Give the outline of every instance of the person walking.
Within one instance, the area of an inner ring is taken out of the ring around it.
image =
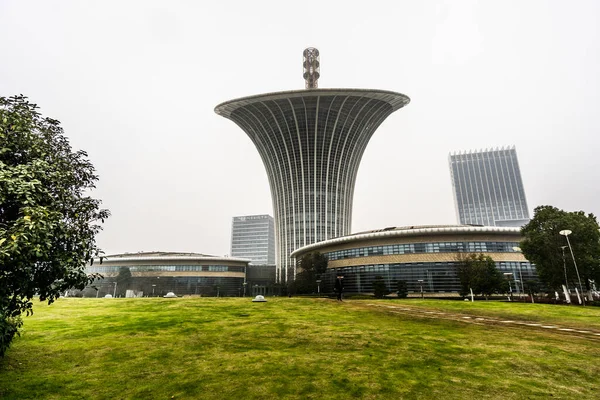
[[[335,288],[337,295],[337,300],[340,301],[344,301],[342,300],[343,286],[343,281],[344,277],[342,276],[337,276],[335,284]]]

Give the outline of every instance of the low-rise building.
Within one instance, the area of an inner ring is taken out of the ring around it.
[[[160,252],[140,252],[111,255],[98,259],[86,268],[88,273],[100,273],[104,278],[95,283],[99,291],[85,291],[86,295],[102,296],[106,294],[112,294],[124,293],[128,289],[147,296],[162,296],[171,291],[179,296],[184,295],[219,296],[239,296],[243,294],[243,288],[246,281],[246,270],[250,260],[238,258],[216,256],[194,253]],[[130,279],[123,279],[124,275],[128,277],[130,273]],[[128,271],[123,274],[122,269]]]
[[[321,291],[332,291],[336,276],[344,276],[344,291],[348,293],[373,293],[373,280],[379,276],[383,279],[389,292],[395,292],[399,280],[406,281],[409,292],[420,292],[422,287],[424,292],[431,294],[457,293],[460,289],[460,281],[457,274],[457,265],[470,253],[489,255],[494,260],[498,269],[510,279],[512,291],[519,294],[522,290],[522,283],[537,277],[534,266],[526,260],[518,248],[521,238],[520,229],[512,227],[489,227],[461,225],[446,225],[442,226],[423,226],[393,227],[354,234],[312,244],[298,249],[291,254],[298,261],[305,255],[314,252],[320,252],[328,257],[328,272],[321,277]]]

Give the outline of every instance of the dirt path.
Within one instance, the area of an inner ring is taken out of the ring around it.
[[[360,304],[354,302],[353,305],[384,309],[389,312],[395,314],[408,315],[414,317],[450,320],[481,325],[509,326],[541,331],[546,330],[586,339],[600,340],[600,331],[591,329],[582,329],[553,324],[547,324],[522,320],[515,320],[503,319],[495,317],[470,315],[457,313],[423,309],[424,308],[414,308],[403,306],[397,306],[386,304],[364,303]]]

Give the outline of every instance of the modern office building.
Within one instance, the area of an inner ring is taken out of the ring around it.
[[[517,227],[524,225],[529,221],[529,213],[515,147],[453,153],[449,154],[449,162],[458,222],[464,224]]]
[[[268,215],[250,215],[248,216],[237,216],[232,218],[231,256],[251,260],[251,263],[257,265],[275,265],[275,241],[274,218]]]
[[[140,252],[111,255],[103,257],[102,264],[99,259],[85,269],[88,274],[95,273],[102,274],[104,278],[94,284],[100,290],[91,289],[84,291],[87,295],[98,296],[116,293],[124,293],[125,289],[134,291],[145,296],[162,296],[171,291],[179,296],[184,295],[215,296],[242,296],[246,280],[246,270],[250,260],[228,257],[222,257],[193,253],[157,252]],[[129,270],[131,277],[125,288],[115,285],[120,271],[124,267]]]
[[[348,293],[373,293],[373,280],[379,275],[384,280],[388,291],[395,292],[397,287],[397,281],[405,281],[409,292],[420,292],[421,286],[427,295],[441,296],[456,295],[460,290],[460,280],[457,274],[457,265],[469,254],[474,253],[488,255],[494,260],[498,269],[509,277],[513,293],[523,293],[523,282],[537,279],[537,274],[533,265],[527,261],[519,250],[518,245],[522,238],[518,227],[481,227],[458,225],[426,226],[394,227],[354,234],[325,241],[300,248],[293,252],[292,256],[299,260],[306,254],[318,252],[328,257],[328,272],[321,276],[321,291],[332,292],[336,276],[344,276],[344,291]]]
[[[408,104],[410,99],[402,94],[390,91],[354,89],[317,89],[317,81],[320,75],[318,50],[311,48],[304,50],[304,75],[307,89],[264,94],[227,101],[217,106],[215,112],[224,117],[230,119],[243,129],[255,145],[264,163],[270,184],[275,221],[277,282],[285,282],[295,277],[295,264],[290,258],[290,254],[297,248],[350,233],[354,187],[360,162],[369,140],[377,128],[390,114]]]

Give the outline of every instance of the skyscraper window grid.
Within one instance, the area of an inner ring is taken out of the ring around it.
[[[369,139],[378,127],[390,114],[408,104],[410,100],[407,96],[394,92],[378,90],[350,89],[318,89],[317,80],[320,76],[318,49],[308,48],[303,53],[304,78],[306,90],[271,93],[232,100],[218,105],[215,109],[216,113],[233,121],[246,132],[255,145],[264,163],[271,188],[276,234],[276,278],[278,282],[285,282],[296,277],[296,265],[290,258],[291,253],[297,248],[334,237],[346,235],[350,232],[354,187],[359,164]]]
[[[529,213],[515,147],[505,147],[480,151],[461,152],[450,154],[449,159],[457,215],[459,223],[492,226],[521,226],[529,220]]]
[[[269,215],[250,215],[233,217],[232,224],[231,253],[232,257],[237,257],[252,260],[252,264],[275,265],[275,238],[274,219]]]
[[[349,234],[351,229],[352,199],[359,164],[370,137],[385,118],[409,102],[409,98],[399,93],[377,90],[343,89],[314,89],[308,90],[273,93],[239,99],[224,103],[216,107],[216,112],[232,120],[246,132],[257,148],[265,166],[271,188],[276,229],[277,257],[277,281],[284,282],[294,278],[296,265],[290,258],[291,252],[297,248],[320,241]]]

